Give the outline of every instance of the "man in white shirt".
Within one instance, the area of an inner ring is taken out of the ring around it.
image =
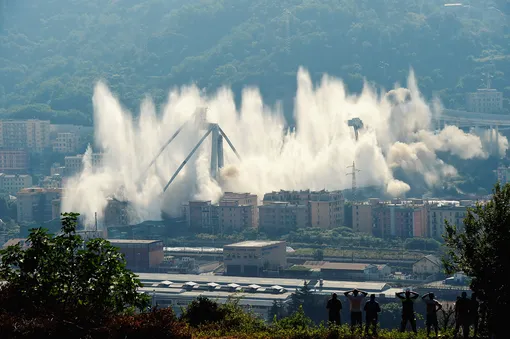
[[[351,331],[355,331],[354,330],[357,325],[361,331],[362,327],[362,303],[365,299],[368,294],[367,292],[361,291],[357,289],[353,289],[352,291],[348,291],[343,294],[348,298],[350,304],[351,320]]]

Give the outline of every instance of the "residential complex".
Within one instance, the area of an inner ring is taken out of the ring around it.
[[[199,232],[202,231],[213,233],[237,231],[249,228],[255,228],[258,226],[259,214],[257,206],[258,202],[257,196],[249,193],[240,193],[226,192],[220,200],[217,205],[211,203],[211,201],[191,201],[187,204],[183,206],[185,215],[188,225],[191,229]]]
[[[64,169],[64,176],[71,176],[81,172],[83,169],[84,164],[83,162],[84,154],[79,154],[74,156],[66,156],[64,162],[65,160]],[[93,167],[98,166],[102,163],[103,155],[102,153],[92,153],[91,158],[91,163]]]
[[[53,201],[58,200],[62,194],[62,189],[27,188],[25,188],[18,192],[16,196],[17,200],[17,214],[18,222],[32,222],[43,223],[59,217],[61,211],[55,211]]]
[[[74,133],[67,132],[65,133],[57,133],[57,137],[53,142],[53,152],[67,154],[76,152],[78,148],[79,144],[79,136]]]
[[[369,202],[356,203],[352,205],[353,222],[352,227],[354,231],[371,235],[383,238],[388,238],[397,237],[401,238],[424,237],[430,237],[440,239],[445,229],[445,218],[451,225],[463,226],[463,219],[466,215],[467,207],[471,206],[475,203],[469,200],[457,201],[447,201],[433,200],[425,201],[421,199],[411,199],[404,201],[395,200],[387,202],[380,201],[377,199],[370,199]]]
[[[31,152],[40,153],[51,146],[50,139],[50,121],[46,121],[33,119],[27,120],[0,120],[0,148],[13,149],[26,149]]]
[[[22,189],[32,187],[32,176],[28,175],[8,174],[0,173],[0,191],[6,192],[12,195],[14,195]]]
[[[0,149],[0,172],[22,174],[27,173],[29,165],[29,155],[27,151],[23,149]]]

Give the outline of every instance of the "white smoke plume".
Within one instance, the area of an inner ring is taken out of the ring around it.
[[[351,186],[348,166],[355,162],[360,171],[357,176],[358,186],[378,185],[391,196],[400,196],[409,190],[412,184],[396,180],[392,174],[396,167],[409,173],[420,174],[428,186],[432,187],[448,176],[456,175],[456,169],[437,158],[436,152],[449,152],[463,159],[488,156],[488,135],[467,134],[455,127],[449,126],[437,133],[431,131],[431,118],[440,114],[440,105],[428,105],[420,94],[412,70],[406,88],[397,88],[381,95],[376,89],[366,85],[360,95],[349,94],[340,80],[327,76],[317,85],[313,84],[307,70],[299,69],[297,76],[298,88],[295,100],[295,130],[287,130],[280,107],[270,108],[265,105],[258,90],[254,88],[244,90],[241,107],[236,108],[233,93],[224,87],[212,96],[206,96],[195,85],[172,90],[163,111],[159,115],[149,98],[142,103],[139,119],[135,119],[126,111],[103,83],[97,83],[93,97],[96,146],[103,150],[103,163],[98,166],[91,166],[91,153],[84,157],[85,167],[82,173],[67,181],[65,196],[62,206],[63,211],[77,211],[83,215],[88,223],[93,223],[95,212],[101,218],[109,196],[116,194],[122,186],[125,198],[132,203],[140,219],[159,219],[161,210],[174,215],[180,213],[181,204],[192,199],[219,200],[223,191],[252,192],[262,198],[264,193],[281,189],[345,189]],[[138,186],[136,182],[165,141],[200,107],[208,107],[207,119],[220,125],[241,156],[240,162],[224,141],[225,163],[218,183],[209,177],[210,139],[206,141],[190,160],[166,192],[162,194],[163,187],[205,132],[193,124],[185,128],[163,153]],[[356,143],[353,128],[348,126],[348,119],[359,117],[365,124]],[[499,141],[501,153],[508,149],[508,140],[500,136]]]

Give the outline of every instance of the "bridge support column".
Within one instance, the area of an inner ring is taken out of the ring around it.
[[[489,154],[492,155],[494,154],[493,149],[494,149],[493,140],[493,127],[494,126],[490,125],[489,130]]]
[[[211,132],[211,154],[210,169],[210,173],[211,177],[215,180],[218,180],[218,147],[220,135],[219,128],[220,127],[216,124],[210,124]]]
[[[500,156],[499,147],[499,127],[497,124],[495,127],[495,154],[498,158]]]

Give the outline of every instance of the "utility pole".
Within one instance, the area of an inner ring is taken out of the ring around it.
[[[347,175],[351,175],[352,177],[352,188],[353,202],[355,202],[357,201],[357,197],[356,193],[357,189],[356,178],[356,173],[362,171],[358,169],[357,169],[355,165],[355,164],[354,160],[352,166],[347,166],[347,168],[352,168],[352,172],[345,174]]]

